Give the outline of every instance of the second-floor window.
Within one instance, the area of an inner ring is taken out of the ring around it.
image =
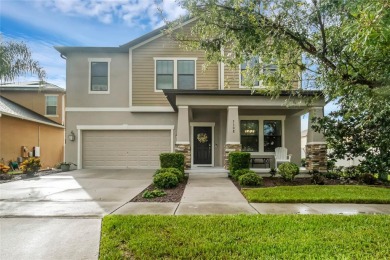
[[[248,87],[249,85],[249,84],[245,84],[245,72],[248,68],[252,68],[258,65],[261,61],[258,57],[254,57],[248,61],[241,64],[240,65],[240,87]],[[265,64],[263,63],[260,67],[259,69],[261,73],[266,74],[271,74],[276,72],[277,70],[277,65],[271,64]],[[261,81],[255,80],[254,80],[250,85],[251,86],[255,88],[263,87],[264,86]]]
[[[195,89],[196,83],[196,59],[190,58],[155,58],[155,69],[156,73],[155,78],[155,90],[160,91],[164,89]]]
[[[46,115],[53,116],[53,115],[57,115],[57,108],[58,96],[56,95],[50,95],[45,97],[46,99]]]
[[[110,90],[110,63],[111,59],[101,58],[91,58],[93,59],[89,59],[90,65],[90,80],[89,93],[96,94],[108,94]]]

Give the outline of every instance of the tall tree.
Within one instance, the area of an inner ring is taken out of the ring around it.
[[[206,51],[207,58],[211,61],[222,61],[234,68],[255,56],[261,57],[261,62],[247,68],[245,77],[248,83],[261,80],[268,86],[268,94],[278,95],[282,89],[292,89],[297,78],[304,83],[303,88],[319,89],[323,91],[328,101],[337,100],[346,117],[336,113],[330,114],[323,120],[316,120],[320,126],[316,129],[323,131],[327,139],[334,138],[334,142],[330,142],[331,148],[336,149],[336,155],[340,158],[343,150],[339,147],[347,147],[344,136],[325,130],[334,126],[335,120],[346,121],[351,112],[355,112],[354,120],[358,121],[363,128],[374,121],[373,117],[362,117],[355,113],[377,113],[377,108],[368,104],[380,100],[388,104],[386,97],[390,94],[390,0],[220,0],[179,0],[180,5],[187,10],[190,16],[198,18],[191,31],[191,36],[179,35],[178,40],[191,48],[200,48]],[[387,132],[382,132],[372,127],[373,133],[382,143],[386,143],[386,147],[390,147],[390,137]],[[367,151],[376,149],[367,143],[359,148],[359,152],[350,153],[354,156],[367,155]],[[265,69],[268,63],[278,65],[278,72],[270,73]],[[386,167],[375,168],[371,171],[389,171],[390,161],[386,161]],[[361,139],[353,139],[361,143],[367,133],[363,130]],[[376,123],[381,122],[388,125],[390,122],[376,118]],[[390,111],[389,106],[383,106],[383,110]],[[354,124],[345,124],[346,130]],[[378,117],[387,115],[383,113]]]
[[[30,73],[38,76],[39,80],[43,80],[45,76],[45,71],[40,66],[38,62],[32,59],[32,55],[30,50],[26,44],[22,42],[6,41],[2,41],[0,38],[0,82],[4,83],[8,81],[11,81],[20,76]]]

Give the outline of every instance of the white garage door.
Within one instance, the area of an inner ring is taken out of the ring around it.
[[[82,152],[83,168],[159,168],[159,154],[165,152],[171,152],[171,135],[170,131],[164,130],[131,130],[89,131],[83,131],[82,144]]]

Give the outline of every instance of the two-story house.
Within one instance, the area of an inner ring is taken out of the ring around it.
[[[79,168],[157,168],[159,164],[158,155],[163,152],[181,152],[185,154],[187,167],[210,166],[225,167],[227,154],[232,151],[242,150],[272,160],[276,147],[286,147],[294,162],[299,164],[301,159],[300,134],[301,115],[308,112],[311,116],[323,114],[324,98],[319,98],[309,106],[304,102],[307,97],[318,93],[311,91],[303,92],[302,97],[292,97],[287,105],[286,100],[291,94],[284,91],[279,98],[275,99],[259,94],[253,94],[241,84],[240,72],[246,67],[231,69],[221,63],[209,65],[206,70],[201,69],[206,62],[204,51],[183,50],[171,37],[164,34],[160,28],[119,47],[54,47],[66,58],[67,94],[66,121],[68,135],[72,130],[76,135],[76,141],[66,145],[66,161],[77,161]],[[308,154],[316,166],[321,160],[324,143],[320,134],[309,131],[309,143],[314,155]],[[190,27],[193,20],[183,23],[182,28]]]
[[[0,85],[0,158],[6,163],[9,161],[23,160],[30,156],[40,157],[43,168],[52,167],[56,164],[64,160],[64,144],[65,140],[64,136],[65,130],[64,122],[65,118],[64,110],[65,104],[65,90],[55,85],[49,83],[31,82],[24,82],[22,83],[9,83]]]

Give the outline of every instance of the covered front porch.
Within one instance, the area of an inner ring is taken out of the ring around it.
[[[306,92],[302,95],[291,97],[289,93],[284,93],[278,98],[272,99],[268,96],[257,94],[253,94],[248,90],[165,90],[164,92],[172,106],[178,113],[175,148],[176,151],[185,154],[187,169],[192,169],[208,167],[228,167],[228,154],[233,151],[245,151],[251,153],[252,157],[251,166],[258,171],[268,171],[275,166],[274,156],[276,147],[285,147],[291,156],[291,161],[299,165],[301,161],[301,116],[309,111],[310,117],[323,115],[323,107],[325,103],[319,92]],[[322,136],[312,132],[309,124],[309,139],[316,145],[323,144]],[[308,105],[307,100],[319,94],[317,99]]]

